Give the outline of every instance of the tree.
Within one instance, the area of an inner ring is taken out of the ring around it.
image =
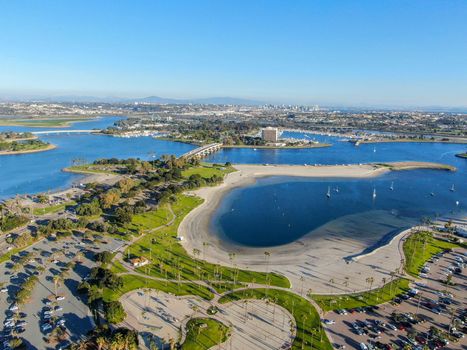
[[[105,303],[104,306],[105,317],[108,322],[113,324],[117,324],[121,322],[125,319],[126,315],[126,313],[122,305],[119,301],[110,301],[112,302]]]

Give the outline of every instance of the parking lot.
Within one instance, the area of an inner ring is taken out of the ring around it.
[[[95,252],[103,250],[113,250],[120,246],[123,242],[108,238],[104,238],[107,244],[84,243],[81,237],[73,236],[59,241],[49,240],[43,240],[28,248],[11,261],[4,263],[0,265],[0,281],[2,285],[0,299],[0,310],[4,313],[2,336],[0,348],[9,349],[8,342],[14,333],[25,340],[27,347],[33,349],[59,349],[63,341],[48,343],[48,335],[57,328],[72,342],[81,338],[95,326],[88,308],[77,292],[77,288],[83,277],[87,275],[94,264],[92,257]],[[38,279],[30,297],[24,305],[15,305],[14,297],[26,279],[35,275]],[[68,262],[76,262],[64,279],[57,282],[54,277],[67,268]],[[29,253],[26,262],[16,263],[19,257]]]
[[[397,349],[409,345],[415,349],[422,349],[425,344],[431,349],[443,348],[450,349],[465,349],[467,343],[464,335],[465,329],[467,297],[467,287],[465,277],[458,265],[462,266],[461,259],[467,261],[467,257],[461,249],[445,253],[427,263],[423,279],[411,284],[412,292],[401,297],[392,302],[381,305],[377,307],[353,310],[346,310],[346,314],[339,314],[335,312],[329,312],[324,316],[326,320],[325,328],[336,348],[367,349]],[[441,282],[447,280],[447,275],[451,275],[454,285],[447,285]]]

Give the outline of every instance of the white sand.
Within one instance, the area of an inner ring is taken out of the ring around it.
[[[416,223],[404,218],[400,218],[383,211],[372,211],[340,218],[320,227],[293,243],[271,248],[251,248],[234,245],[221,241],[216,235],[209,232],[209,224],[213,213],[225,193],[233,188],[254,183],[256,178],[270,176],[327,177],[342,178],[365,178],[377,176],[390,171],[386,168],[369,165],[332,166],[285,166],[235,165],[238,171],[228,175],[223,184],[215,187],[204,187],[192,193],[204,199],[204,203],[189,213],[180,225],[178,235],[184,237],[182,244],[190,255],[194,248],[204,252],[202,256],[208,261],[230,266],[229,252],[235,252],[235,258],[233,263],[242,268],[259,271],[273,271],[283,274],[291,280],[294,289],[299,292],[311,290],[316,293],[339,293],[368,289],[367,277],[374,277],[373,287],[380,285],[383,278],[389,279],[390,273],[400,266],[402,255],[399,245],[400,237],[378,250],[377,254],[369,254],[349,264],[344,258],[361,253],[367,248],[374,245],[387,234]],[[265,250],[270,253],[269,261],[265,257]],[[203,242],[208,242],[209,248],[203,248]]]

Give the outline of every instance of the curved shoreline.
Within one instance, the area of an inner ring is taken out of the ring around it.
[[[403,232],[393,235],[399,227],[417,224],[407,218],[395,217],[383,211],[372,211],[349,216],[342,220],[338,219],[328,223],[296,241],[282,246],[263,248],[251,248],[232,244],[211,233],[209,229],[212,215],[225,194],[232,189],[254,183],[257,178],[273,176],[289,176],[317,178],[323,177],[342,178],[369,178],[379,176],[394,170],[419,169],[443,169],[456,170],[442,164],[414,162],[400,162],[396,163],[329,166],[289,166],[233,165],[238,170],[227,175],[224,182],[220,186],[202,188],[189,193],[203,198],[204,202],[185,216],[178,229],[178,237],[182,236],[181,243],[189,255],[195,248],[205,252],[204,260],[229,266],[233,265],[258,271],[272,271],[285,275],[292,282],[292,289],[302,285],[301,274],[309,275],[304,285],[317,293],[329,293],[329,280],[342,281],[350,272],[355,275],[354,284],[347,287],[338,285],[342,292],[351,292],[355,290],[364,290],[366,286],[365,278],[372,274],[381,278],[386,276],[398,266],[402,257],[398,247]],[[362,216],[367,223],[366,232],[362,233],[360,224]],[[270,253],[270,261],[265,259],[265,251]],[[235,262],[228,254],[235,253]],[[344,257],[358,257],[350,261]],[[205,244],[209,245],[209,249],[202,249]],[[360,235],[356,240],[356,234]]]
[[[49,144],[48,146],[43,148],[37,149],[26,150],[18,151],[0,151],[0,156],[15,155],[25,154],[36,153],[52,150],[57,148],[57,146],[53,144]]]

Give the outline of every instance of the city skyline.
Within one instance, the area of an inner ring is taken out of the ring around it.
[[[34,96],[84,96],[134,98],[157,96],[178,99],[194,99],[224,96],[274,103],[362,106],[428,106],[467,107],[467,46],[464,39],[467,35],[467,26],[463,20],[467,12],[466,2],[423,1],[380,3],[361,1],[349,3],[342,1],[295,2],[291,4],[276,1],[238,2],[155,2],[139,1],[135,3],[92,2],[68,3],[21,1],[0,4],[4,17],[1,34],[2,48],[0,58],[0,99]]]

